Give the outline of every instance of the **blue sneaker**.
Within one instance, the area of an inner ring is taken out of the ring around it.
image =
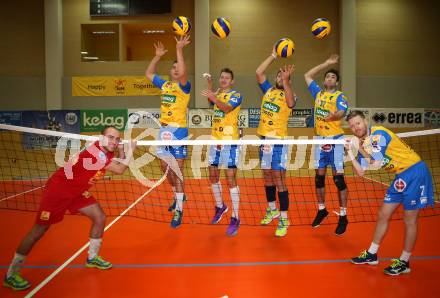
[[[392,262],[390,266],[384,269],[384,273],[388,275],[396,276],[397,275],[408,273],[411,271],[409,266],[409,262],[404,261],[399,259],[392,259],[391,262]]]
[[[221,208],[217,207],[215,207],[215,214],[211,221],[211,224],[217,224],[221,219],[224,213],[225,214],[228,210],[228,209],[227,205],[223,203],[223,206]]]
[[[362,264],[377,265],[378,263],[377,254],[374,254],[370,253],[366,250],[365,250],[357,257],[352,258],[351,261],[354,264]]]
[[[173,199],[173,203],[169,206],[168,210],[169,212],[173,212],[176,208],[176,202],[177,204],[175,197]],[[187,201],[186,200],[186,195],[184,195],[183,198],[183,202]]]
[[[237,233],[240,226],[240,219],[233,217],[231,217],[230,225],[228,227],[226,233],[229,236],[235,236]]]
[[[175,211],[174,209],[174,214],[172,220],[170,224],[172,228],[178,228],[181,224],[182,223],[183,211],[180,211],[176,209]]]

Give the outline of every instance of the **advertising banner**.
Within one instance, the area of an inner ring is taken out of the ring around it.
[[[371,110],[371,125],[382,125],[386,127],[424,127],[424,108],[376,108]]]
[[[212,128],[212,121],[214,113],[214,109],[190,109],[189,112],[189,128]],[[238,124],[239,128],[244,128],[248,127],[248,109],[241,109],[238,116]]]
[[[71,133],[79,134],[80,130],[79,118],[80,110],[51,110],[47,111],[26,111],[22,112],[22,125],[27,127]],[[23,147],[26,149],[34,149],[55,148],[58,140],[58,137],[28,133],[23,133]]]
[[[116,77],[110,76],[95,76],[91,77],[72,77],[72,96],[140,96],[159,95],[161,94],[161,90],[157,88],[144,76],[120,76]],[[168,80],[168,76],[161,76],[161,78]]]
[[[82,132],[99,132],[106,126],[111,125],[115,126],[119,130],[123,130],[127,121],[128,115],[127,109],[113,109],[111,110],[81,110],[80,113],[81,113],[80,130]]]
[[[11,125],[20,126],[22,125],[22,112],[18,111],[0,111],[0,123],[3,124],[7,124]]]

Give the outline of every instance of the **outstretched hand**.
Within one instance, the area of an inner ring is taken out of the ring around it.
[[[339,56],[335,54],[332,54],[326,61],[327,64],[330,65],[337,64],[339,59]]]
[[[280,68],[281,76],[284,82],[289,80],[291,75],[294,71],[295,70],[295,66],[293,65],[285,65],[284,68]]]
[[[156,56],[162,57],[161,56],[165,55],[168,50],[166,50],[163,44],[159,41],[160,42],[154,43],[155,50],[156,52]]]
[[[186,46],[191,43],[190,39],[190,35],[184,35],[186,36],[181,36],[178,38],[175,37],[176,43],[176,48],[178,49],[182,49]]]
[[[201,95],[207,97],[207,98],[210,102],[215,103],[214,100],[216,97],[219,91],[219,89],[215,92],[211,91],[213,90],[207,89],[201,91]]]

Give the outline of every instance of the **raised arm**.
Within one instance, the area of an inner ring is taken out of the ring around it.
[[[290,78],[295,69],[294,65],[287,65],[280,69],[283,82],[283,85],[285,93],[286,101],[289,108],[293,108],[296,104],[296,99],[295,94],[291,86],[290,82]]]
[[[214,93],[212,90],[208,89],[207,90],[203,90],[201,91],[201,95],[207,97],[209,101],[216,105],[221,110],[226,113],[230,112],[234,108],[228,104],[224,103],[217,99],[217,96],[216,96],[219,90],[216,90],[218,91]]]
[[[118,148],[119,150],[119,154],[118,158],[114,158],[106,167],[106,170],[119,175],[123,174],[126,169],[128,168],[130,160],[132,159],[133,153],[137,146],[137,141],[133,140],[130,145],[128,153],[126,155],[123,146],[119,146]]]
[[[158,42],[154,44],[155,50],[155,55],[148,66],[146,72],[146,77],[151,81],[152,81],[156,71],[156,66],[159,61],[161,58],[167,51],[164,46],[161,42]]]
[[[277,56],[274,50],[273,50],[271,54],[260,64],[256,70],[256,75],[257,81],[260,85],[261,84],[266,80],[266,77],[265,72],[268,67],[277,57]]]
[[[183,48],[189,44],[190,44],[190,35],[184,35],[186,36],[181,36],[179,39],[175,38],[176,42],[177,67],[177,70],[179,74],[179,81],[182,85],[186,85],[188,80],[187,70],[185,64],[183,52]]]
[[[350,138],[346,138],[345,141],[346,141],[345,148],[347,149],[347,153],[352,163],[356,173],[360,176],[364,176],[367,169],[372,170],[379,170],[382,166],[382,159],[375,160],[373,157],[364,150],[361,142],[355,137]],[[367,162],[367,164],[363,166],[359,163],[358,157],[359,153]],[[356,150],[357,154],[354,153]]]
[[[346,142],[345,147],[347,151],[347,153],[351,161],[352,161],[353,167],[357,175],[362,177],[365,175],[365,171],[360,164],[357,159],[357,154],[354,153],[353,150],[359,150],[359,139],[355,137],[351,138],[346,138],[345,141]]]
[[[338,121],[344,118],[346,111],[342,110],[340,110],[334,113],[330,112],[326,118],[323,120],[327,121],[325,122]]]
[[[339,56],[335,54],[332,54],[325,62],[314,67],[307,72],[304,76],[307,86],[309,86],[314,79],[318,73],[330,66],[338,63]]]

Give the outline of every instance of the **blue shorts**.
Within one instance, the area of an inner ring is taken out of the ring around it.
[[[239,150],[237,145],[227,145],[223,146],[219,145],[210,146],[209,153],[209,165],[214,166],[226,168],[237,168],[239,157]]]
[[[387,191],[384,201],[384,203],[402,203],[405,210],[411,210],[420,209],[425,207],[434,205],[434,192],[431,174],[425,162],[420,161],[396,176]]]
[[[261,145],[260,148],[259,156],[261,164],[261,169],[285,170],[286,170],[287,157],[288,153],[288,145]],[[263,139],[267,139],[266,137],[260,137]]]
[[[344,171],[344,146],[337,144],[326,144],[324,145],[315,145],[315,168],[321,169],[323,168],[327,168],[327,166],[331,166],[333,170],[338,171]],[[342,139],[344,135],[339,135],[332,137],[318,137],[318,139]]]
[[[181,128],[169,126],[161,126],[159,134],[159,140],[182,140],[187,139],[188,135],[188,128]],[[157,155],[160,157],[165,157],[171,155],[177,159],[183,159],[187,157],[187,146],[159,146],[157,150]]]

